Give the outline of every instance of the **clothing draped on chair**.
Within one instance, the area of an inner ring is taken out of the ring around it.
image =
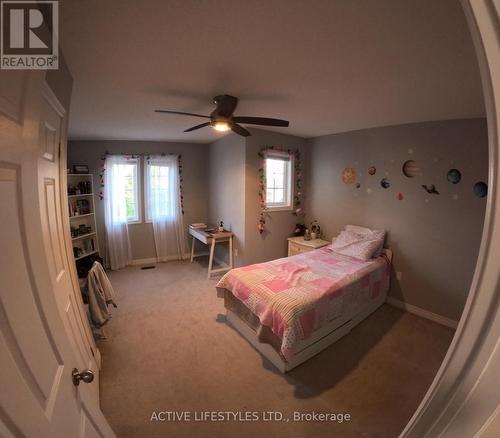
[[[179,167],[178,156],[171,155],[151,156],[147,158],[146,167],[146,202],[147,218],[152,221],[157,260],[164,261],[184,258],[185,250],[185,239],[181,201]]]
[[[91,320],[94,326],[98,328],[102,327],[110,319],[111,315],[108,309],[108,305],[111,304],[116,308],[117,306],[114,300],[115,296],[114,290],[102,266],[99,262],[94,262],[93,266],[89,272],[87,278],[88,297],[89,303],[89,309]]]
[[[123,176],[127,162],[127,158],[123,156],[110,155],[106,159],[105,163],[104,182],[104,206],[107,247],[110,267],[114,270],[122,268],[130,264],[132,260],[131,249],[129,238],[127,218],[126,193],[123,183],[124,178]]]

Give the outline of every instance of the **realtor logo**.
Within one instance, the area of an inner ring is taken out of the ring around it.
[[[1,42],[0,69],[29,70],[38,69],[58,69],[58,1],[43,1],[1,0]]]

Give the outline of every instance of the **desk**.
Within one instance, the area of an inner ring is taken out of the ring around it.
[[[193,228],[189,225],[189,233],[192,237],[191,254],[190,262],[196,257],[194,253],[195,240],[198,240],[206,245],[210,245],[210,252],[207,277],[209,279],[213,273],[215,273],[227,271],[233,268],[233,233],[228,231],[208,233],[201,228]],[[215,248],[215,244],[229,241],[229,256],[230,262],[229,266],[217,269],[213,269],[213,263]]]

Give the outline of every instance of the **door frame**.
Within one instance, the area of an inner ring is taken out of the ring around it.
[[[64,239],[66,255],[68,261],[71,279],[73,286],[73,292],[80,291],[79,280],[73,255],[73,248],[70,229],[70,223],[68,211],[67,168],[67,146],[68,140],[67,136],[69,121],[69,115],[46,80],[44,80],[42,94],[52,103],[58,107],[65,116],[64,130],[62,136],[59,154],[59,172],[60,198],[62,225],[64,232]],[[82,351],[86,352],[91,360],[93,360],[98,368],[101,369],[101,357],[92,333],[86,312],[81,293],[73,293],[73,298],[77,304],[78,318],[77,322],[81,338],[84,344]],[[80,341],[75,338],[75,342]]]
[[[500,200],[500,22],[500,0],[461,0],[475,48],[480,70],[488,124],[489,160],[488,194],[485,221],[477,264],[466,304],[454,337],[445,358],[426,395],[401,435],[410,438],[471,436],[497,436],[500,417],[498,383],[500,379],[500,316],[498,310],[500,303]]]

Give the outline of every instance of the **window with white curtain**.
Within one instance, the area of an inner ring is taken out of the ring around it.
[[[151,222],[154,215],[165,218],[172,217],[174,213],[172,201],[176,197],[175,193],[170,193],[174,188],[170,181],[172,169],[167,165],[149,163],[145,163],[146,171],[146,181],[145,185],[146,191],[146,204],[145,208],[146,212],[146,221]]]
[[[266,190],[265,194],[266,198],[266,208],[270,210],[288,210],[293,208],[292,202],[293,196],[293,158],[290,154],[277,152],[270,152],[266,154],[264,161],[264,170],[265,174]]]
[[[145,161],[145,205],[146,217],[152,224],[157,260],[162,261],[177,259],[183,259],[185,252],[185,232],[183,224],[180,185],[180,173],[178,155],[157,155],[148,157]]]
[[[115,190],[110,191],[111,198],[116,198],[117,195],[116,190],[124,191],[127,222],[132,223],[141,221],[141,207],[140,202],[141,198],[139,185],[140,159],[136,158],[123,157],[123,159],[118,162],[111,163],[110,165],[114,167],[112,170],[116,180],[114,186]],[[116,201],[113,205],[119,205]]]

